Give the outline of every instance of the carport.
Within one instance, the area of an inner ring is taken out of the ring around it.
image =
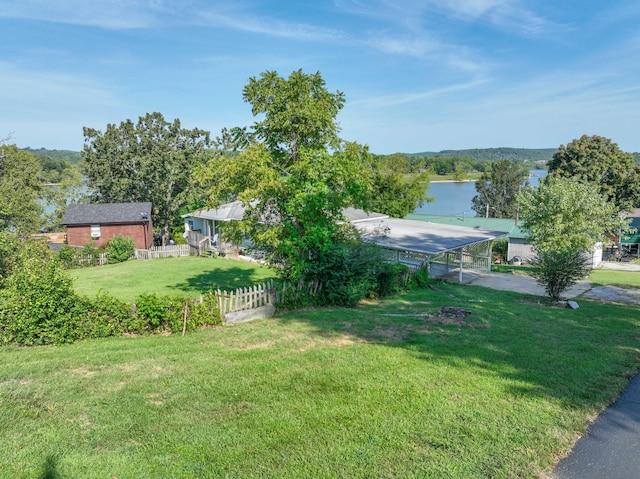
[[[463,268],[490,271],[493,241],[508,234],[508,231],[495,231],[452,225],[439,224],[428,222],[391,218],[375,218],[368,221],[362,221],[355,224],[364,240],[377,244],[385,249],[388,260],[403,263],[414,269],[427,265],[431,275],[438,275],[432,268],[437,265],[446,273],[457,267],[459,271],[458,281],[462,282]]]

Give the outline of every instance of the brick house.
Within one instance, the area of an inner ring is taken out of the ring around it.
[[[153,245],[152,203],[148,202],[133,203],[81,204],[69,205],[61,223],[67,227],[67,244],[71,246],[82,246],[94,240],[96,245],[100,246],[120,234],[132,238],[135,244],[136,249],[147,249]]]

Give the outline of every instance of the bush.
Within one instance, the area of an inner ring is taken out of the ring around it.
[[[531,262],[533,268],[531,273],[536,279],[539,284],[544,287],[546,292],[552,301],[558,301],[561,294],[572,286],[579,280],[587,276],[590,270],[586,265],[587,261],[585,257],[584,252],[576,249],[567,249],[569,250],[549,251],[538,251]]]
[[[0,233],[0,288],[2,288],[5,281],[7,280],[14,270],[17,262],[17,252],[19,248],[20,241],[16,234],[5,231]]]
[[[410,271],[408,266],[398,263],[382,263],[380,266],[376,276],[377,280],[376,293],[377,297],[384,297],[392,295],[402,291],[407,283],[407,279],[409,275]]]
[[[323,285],[319,299],[323,304],[348,306],[353,305],[365,298],[375,294],[377,283],[376,273],[382,263],[378,248],[369,244],[355,242],[334,245],[321,262],[322,268],[314,275]]]
[[[221,325],[222,321],[217,301],[216,295],[212,293],[204,295],[201,302],[192,302],[188,303],[189,311],[187,326],[187,330],[191,330],[196,329],[201,326],[210,325]]]
[[[135,252],[135,244],[132,238],[119,234],[119,235],[111,239],[106,243],[107,261],[109,264],[120,263],[128,260]]]
[[[58,253],[58,258],[61,263],[68,269],[74,268],[79,266],[77,257],[78,253],[76,248],[63,244],[61,248]]]
[[[17,257],[18,267],[7,281],[7,286],[1,306],[2,310],[1,317],[2,343],[12,342],[29,345],[71,342],[79,338],[77,320],[86,312],[73,289],[71,279],[44,242],[37,240],[29,240],[20,246]]]
[[[434,280],[430,276],[428,266],[423,266],[415,271],[413,275],[411,280],[412,284],[420,288],[425,288],[432,284]]]
[[[181,332],[186,318],[186,329],[191,330],[203,325],[221,323],[215,294],[206,295],[201,303],[196,303],[187,298],[164,296],[153,294],[142,295],[137,299],[136,308],[105,293],[99,293],[94,299],[75,294],[71,280],[61,263],[44,242],[31,240],[19,243],[13,259],[15,266],[11,275],[6,282],[6,288],[0,290],[0,344],[40,345],[45,344],[68,343],[81,339],[106,337],[124,333]]]

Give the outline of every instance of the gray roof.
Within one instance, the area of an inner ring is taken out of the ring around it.
[[[212,209],[201,209],[189,214],[183,215],[184,218],[191,217],[219,221],[223,221],[242,220],[244,215],[245,209],[241,201],[234,201]],[[387,216],[379,213],[368,213],[362,210],[351,207],[343,209],[343,213],[346,219],[353,223],[375,219],[387,218]]]
[[[183,215],[183,218],[191,217],[219,221],[243,220],[245,209],[241,201],[235,201],[230,203],[224,204],[217,208],[209,209],[200,209],[194,212]]]
[[[346,208],[343,212],[347,220],[354,224],[366,240],[388,248],[432,255],[454,250],[466,246],[502,237],[508,234],[508,229],[503,227],[504,231],[484,229],[480,227],[466,227],[454,225],[438,224],[430,222],[391,218],[379,213],[370,213],[353,208]],[[225,204],[215,209],[202,209],[184,216],[220,221],[242,220],[245,210],[240,201]]]
[[[72,204],[68,206],[61,223],[65,225],[111,224],[136,224],[144,222],[143,214],[146,214],[147,218],[151,219],[152,207],[152,202],[139,202],[135,203],[117,203],[95,204]]]
[[[387,248],[433,255],[455,250],[464,246],[475,244],[505,236],[507,233],[503,231],[495,231],[451,225],[440,224],[411,220],[389,218],[380,220],[357,223],[356,226],[366,240]]]

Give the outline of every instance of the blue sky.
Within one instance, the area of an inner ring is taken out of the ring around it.
[[[370,145],[372,153],[412,152],[507,146],[531,148],[556,147],[584,134],[607,136],[628,152],[640,151],[640,4],[639,0],[234,0],[0,0],[0,138],[12,134],[10,142],[22,147],[82,150],[82,126],[104,130],[107,125],[159,110],[169,121],[179,117],[184,127],[207,129],[215,136],[222,127],[245,126],[254,122],[249,105],[242,101],[242,89],[249,78],[271,69],[287,77],[293,70],[320,71],[329,89],[343,91],[347,101],[338,118],[342,138]]]

